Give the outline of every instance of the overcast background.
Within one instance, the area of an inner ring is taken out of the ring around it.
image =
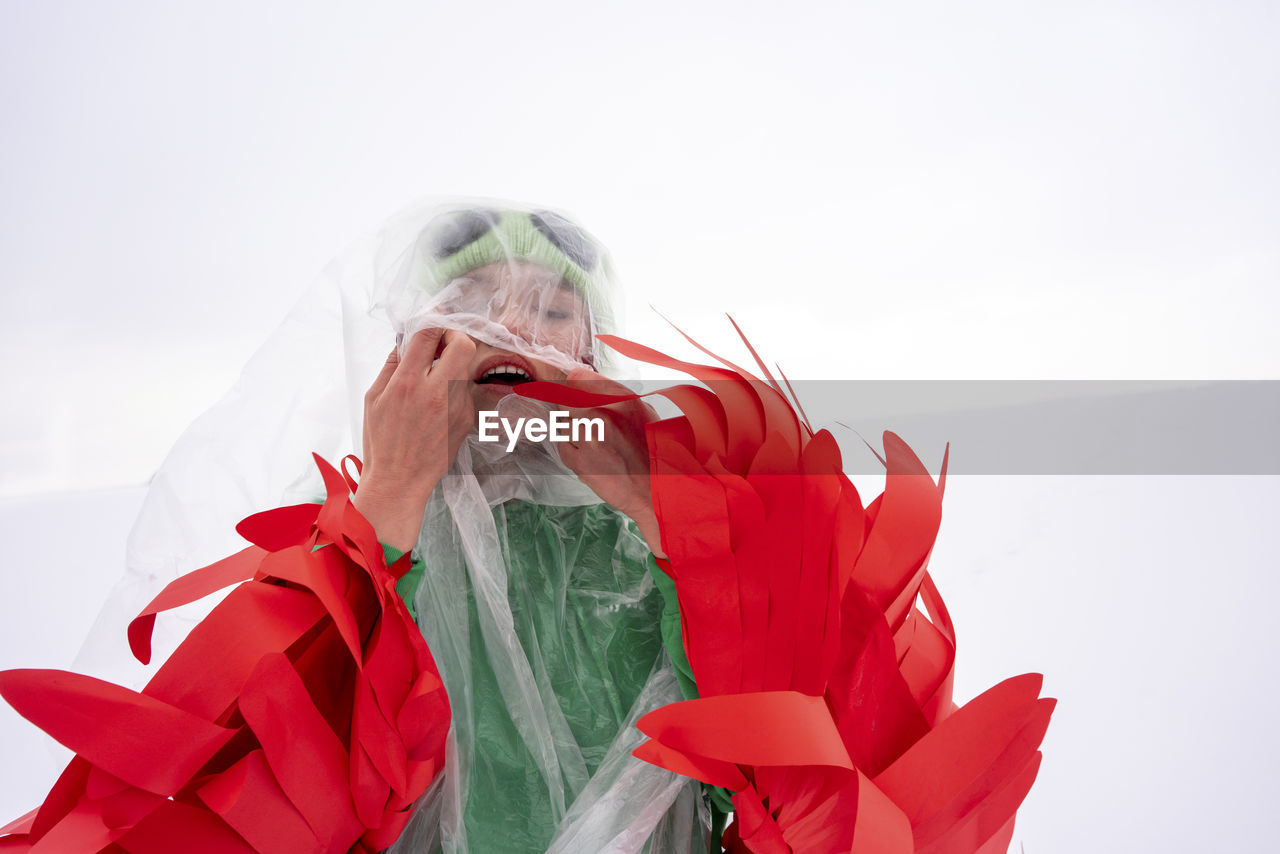
[[[627,292],[629,336],[677,355],[690,351],[649,309],[650,303],[710,347],[741,357],[722,312],[731,311],[759,349],[799,379],[1279,379],[1280,236],[1280,6],[1263,2],[606,3],[21,3],[0,3],[0,667],[68,666],[122,565],[123,542],[149,477],[186,425],[230,388],[240,368],[332,256],[405,205],[432,194],[490,195],[535,201],[574,212],[611,247]],[[1026,669],[1046,673],[1046,693],[1060,698],[1039,780],[1021,812],[1014,845],[1029,852],[1263,850],[1272,846],[1276,629],[1270,612],[1278,590],[1270,537],[1280,500],[1280,477],[963,476],[949,483],[933,572],[957,622],[959,699]],[[0,715],[0,821],[36,805],[62,762],[7,708]],[[941,448],[918,449],[936,469]]]

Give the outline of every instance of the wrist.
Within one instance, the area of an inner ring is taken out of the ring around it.
[[[363,478],[353,498],[354,507],[369,521],[380,541],[402,552],[410,552],[416,544],[430,490],[423,493],[418,491],[398,490],[391,485],[381,482],[368,483]]]
[[[396,472],[385,472],[373,466],[366,466],[359,480],[355,496],[365,496],[365,500],[390,503],[408,503],[425,506],[438,481],[438,477],[427,475],[415,477],[406,477]]]

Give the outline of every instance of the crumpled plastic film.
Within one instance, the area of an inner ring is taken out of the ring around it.
[[[637,764],[632,753],[645,738],[634,725],[646,709],[657,708],[680,696],[672,667],[665,663],[649,680],[629,717],[585,790],[575,800],[547,849],[548,854],[570,854],[585,851],[622,852],[642,850],[656,854],[701,854],[707,850],[706,829],[710,821],[700,787],[678,777],[651,774],[645,763]]]
[[[704,838],[699,791],[668,772],[650,768],[630,754],[642,739],[633,722],[649,711],[680,699],[673,671],[662,650],[659,615],[663,604],[650,574],[650,551],[626,519],[596,500],[567,469],[544,473],[557,464],[544,445],[523,445],[513,454],[492,457],[493,471],[479,455],[492,447],[470,442],[461,449],[451,474],[430,501],[417,548],[428,569],[415,600],[420,625],[440,667],[454,714],[451,751],[438,804],[422,807],[440,810],[440,850],[453,852],[512,851],[643,851],[656,831],[667,841],[661,851],[700,850],[690,847]],[[428,850],[430,827],[421,827],[422,839],[403,839],[396,851]],[[535,490],[547,504],[521,500]],[[682,809],[672,809],[683,791]]]

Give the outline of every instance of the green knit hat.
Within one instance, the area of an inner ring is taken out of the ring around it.
[[[588,304],[597,331],[613,331],[613,317],[605,289],[610,276],[607,258],[602,246],[584,230],[561,215],[545,210],[525,211],[489,208],[473,208],[444,214],[431,223],[426,232],[432,292],[438,291],[450,282],[472,270],[495,262],[530,261],[555,272],[572,285]]]

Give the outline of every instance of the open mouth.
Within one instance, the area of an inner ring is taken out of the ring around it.
[[[477,384],[495,384],[516,385],[533,381],[523,370],[513,367],[503,367],[491,370],[477,380]]]
[[[519,360],[507,357],[489,361],[483,366],[474,381],[480,385],[495,385],[514,386],[533,381],[536,379],[530,366]]]

